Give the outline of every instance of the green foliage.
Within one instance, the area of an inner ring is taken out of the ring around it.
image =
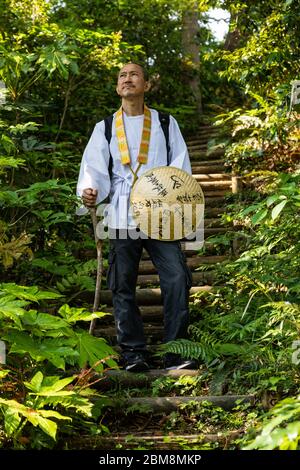
[[[257,423],[257,412],[249,410],[249,405],[244,405],[238,404],[230,411],[225,410],[213,404],[206,399],[201,402],[191,401],[180,405],[179,411],[170,413],[164,422],[164,429],[167,431],[186,433],[190,433],[192,428],[199,438],[204,437],[208,434],[218,434],[218,441],[215,447],[221,447],[224,439],[226,443],[223,450],[228,449],[228,443],[231,431],[238,433]],[[189,448],[187,442],[185,448]],[[166,443],[168,438],[166,436]]]
[[[219,60],[221,77],[228,80],[232,87],[239,87],[240,91],[239,101],[233,106],[225,107],[217,120],[218,123],[226,124],[232,136],[232,144],[226,148],[227,163],[234,166],[237,171],[262,168],[284,171],[297,164],[299,143],[299,114],[290,110],[291,90],[292,81],[299,79],[299,68],[296,56],[300,40],[299,23],[297,19],[299,15],[299,2],[295,1],[276,0],[271,2],[263,1],[248,1],[237,3],[231,0],[227,0],[222,3],[231,13],[231,33],[235,40],[228,50],[218,50],[213,56]]]
[[[293,358],[293,343],[299,339],[299,243],[300,235],[299,212],[299,174],[272,174],[265,177],[260,173],[254,176],[257,188],[259,182],[260,192],[248,193],[246,201],[239,199],[229,207],[228,218],[241,227],[241,236],[240,256],[233,260],[216,266],[216,283],[222,287],[214,286],[214,291],[194,295],[193,310],[193,323],[189,329],[192,341],[180,340],[167,344],[165,350],[191,357],[197,357],[208,366],[212,376],[211,388],[221,393],[227,389],[236,392],[267,390],[282,393],[296,389],[299,382],[299,374]]]
[[[270,91],[269,96],[265,98],[257,93],[247,92],[251,99],[248,105],[251,109],[237,109],[219,115],[216,121],[216,125],[226,125],[231,132],[232,138],[232,144],[226,147],[225,155],[228,164],[233,167],[237,171],[241,171],[257,169],[264,169],[282,171],[286,170],[292,167],[297,163],[298,157],[297,149],[299,144],[299,137],[298,133],[299,125],[299,117],[296,113],[289,114],[288,100],[291,90],[291,84],[284,84],[277,89]]]
[[[162,353],[169,352],[179,354],[184,357],[198,359],[208,367],[211,375],[210,391],[220,395],[228,390],[232,392],[266,391],[280,393],[294,392],[299,384],[298,370],[294,359],[294,347],[299,337],[299,249],[300,230],[299,217],[299,173],[284,174],[252,172],[252,180],[259,191],[246,193],[246,200],[237,198],[235,203],[228,206],[228,213],[223,217],[240,226],[240,254],[237,258],[217,266],[214,291],[196,294],[192,305],[193,321],[189,328],[190,340],[179,340],[168,343],[162,347]],[[224,239],[214,237],[214,244],[223,243]]]
[[[275,405],[273,409],[268,412],[258,430],[259,434],[249,442],[249,436],[243,441],[249,444],[244,446],[244,450],[251,450],[255,449],[260,450],[272,450],[276,449],[281,450],[299,450],[300,430],[299,416],[300,414],[300,396],[293,398],[286,398]]]
[[[20,448],[27,442],[31,448],[52,447],[57,435],[59,422],[61,433],[68,431],[60,421],[72,421],[73,430],[87,420],[92,424],[107,401],[88,389],[89,378],[83,381],[80,374],[64,377],[61,373],[71,366],[76,366],[77,370],[89,367],[101,373],[107,367],[114,368],[118,366],[115,361],[116,353],[103,339],[94,337],[76,325],[103,317],[108,314],[101,312],[89,312],[84,308],[71,307],[65,304],[59,308],[57,314],[44,313],[30,308],[32,303],[42,304],[46,301],[56,302],[62,295],[49,291],[43,291],[34,286],[19,286],[12,283],[1,283],[0,288],[0,329],[1,339],[6,342],[7,354],[7,365],[0,371],[1,391],[0,408],[2,412],[6,439],[12,439],[13,447]],[[40,436],[38,429],[50,437],[50,441]]]
[[[236,20],[235,26],[240,32],[242,36],[237,48],[232,52],[223,53],[223,58],[227,65],[225,72],[230,79],[236,79],[246,85],[248,89],[266,93],[271,89],[276,87],[284,81],[289,82],[298,72],[296,53],[299,43],[299,24],[297,20],[299,12],[299,3],[295,1],[287,2],[283,0],[277,0],[273,2],[261,1],[247,1],[239,4],[230,0],[224,3],[231,9],[235,9],[234,19]]]
[[[40,292],[36,287],[26,288],[9,284],[3,284],[0,291],[0,325],[2,332],[1,337],[10,344],[9,354],[19,354],[31,357],[37,363],[48,361],[56,367],[64,370],[66,364],[77,365],[82,368],[88,364],[98,371],[102,371],[105,363],[110,367],[116,367],[116,363],[112,358],[115,354],[112,348],[106,344],[104,339],[93,337],[83,330],[72,328],[78,322],[89,322],[94,319],[106,316],[104,312],[95,312],[91,313],[82,308],[70,307],[64,304],[58,311],[58,316],[39,312],[28,308],[30,302],[60,297],[56,294],[51,292]]]
[[[12,438],[16,447],[19,441],[29,423],[35,427],[38,427],[55,441],[58,428],[57,422],[63,420],[72,421],[72,418],[50,408],[57,408],[65,410],[73,409],[86,417],[91,418],[93,405],[91,401],[83,395],[80,389],[75,387],[71,390],[69,386],[74,380],[76,376],[69,377],[62,379],[58,376],[44,376],[42,372],[38,370],[29,382],[24,381],[24,386],[27,390],[22,404],[13,399],[0,399],[0,407],[3,414],[5,431],[8,438]]]
[[[151,385],[152,393],[153,396],[164,396],[173,395],[194,396],[198,396],[204,393],[207,386],[207,382],[208,376],[207,372],[203,372],[197,376],[183,376],[175,378],[168,376],[164,377],[160,377],[153,381]]]
[[[32,302],[39,302],[40,300],[51,299],[56,299],[61,297],[61,295],[57,293],[48,291],[42,291],[36,286],[20,286],[13,283],[2,283],[0,286],[1,293],[9,294],[19,299],[28,300]]]

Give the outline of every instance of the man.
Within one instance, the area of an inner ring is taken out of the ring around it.
[[[96,125],[82,159],[77,189],[77,193],[82,199],[86,207],[92,207],[102,201],[109,195],[114,217],[109,218],[108,227],[115,230],[116,236],[110,239],[109,267],[107,276],[108,286],[112,291],[114,312],[117,332],[117,339],[126,370],[136,372],[149,369],[146,345],[141,316],[135,297],[138,268],[143,248],[147,250],[159,274],[164,307],[164,318],[165,342],[186,337],[189,318],[188,303],[189,288],[191,287],[191,275],[178,241],[166,241],[130,236],[136,226],[128,210],[130,192],[135,179],[151,168],[167,165],[167,150],[166,141],[157,111],[146,107],[144,103],[144,95],[151,87],[142,67],[135,63],[127,63],[119,72],[116,90],[122,101],[121,108],[114,114],[111,130],[111,139],[108,143],[105,134],[105,122],[102,121]],[[184,170],[191,174],[191,167],[186,145],[175,119],[170,115],[169,131],[170,165]],[[195,361],[187,361],[175,354],[166,354],[164,367],[169,368],[195,368]]]

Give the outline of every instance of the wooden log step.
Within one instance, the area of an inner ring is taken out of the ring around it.
[[[191,159],[191,165],[192,169],[200,165],[206,167],[213,165],[217,166],[220,165],[225,165],[225,164],[224,160],[219,158],[220,159],[210,160],[203,160],[200,162],[197,160],[195,160]]]
[[[215,406],[223,408],[225,410],[230,410],[235,407],[237,402],[255,404],[255,395],[230,395],[216,396],[206,395],[208,396],[184,397],[180,396],[164,397],[143,397],[119,399],[117,398],[112,401],[115,407],[121,412],[127,409],[127,407],[135,405],[137,410],[140,405],[141,409],[145,406],[154,413],[170,413],[179,409],[180,405],[192,402],[200,403],[207,400]]]
[[[231,231],[228,227],[226,228],[221,227],[218,227],[214,228],[205,228],[204,233],[204,238],[208,238],[209,236],[214,235],[220,233],[224,233],[230,231]]]
[[[161,305],[142,305],[138,307],[140,308],[139,309],[144,322],[160,322],[160,324],[163,320],[163,306]],[[113,315],[113,307],[106,307],[102,309],[102,311],[107,312]],[[107,319],[106,323],[109,322],[111,323],[113,320],[113,316],[108,316]],[[104,317],[103,321],[101,318],[101,324],[105,319]]]
[[[187,258],[187,263],[189,267],[193,270],[200,266],[201,265],[205,264],[206,265],[214,265],[218,263],[221,263],[229,259],[229,257],[225,255],[213,255],[201,256],[197,255],[199,256],[192,256]]]
[[[208,154],[214,152],[221,150],[224,152],[225,151],[224,147],[223,147],[219,145],[215,145],[215,143],[210,144],[210,142],[199,142],[199,144],[190,146],[188,148],[189,155],[190,155],[197,152],[207,152]]]
[[[195,377],[199,376],[200,373],[199,370],[190,370],[186,369],[176,370],[156,369],[152,369],[146,372],[140,373],[133,373],[120,369],[118,370],[110,370],[106,371],[103,375],[99,375],[100,381],[95,382],[95,388],[102,390],[108,388],[116,383],[117,383],[125,387],[131,386],[132,387],[142,387],[151,383],[158,378],[165,377],[179,378],[184,376]],[[95,378],[98,376],[95,374]]]
[[[197,241],[193,241],[189,242],[183,242],[181,243],[182,249],[185,253],[187,258],[188,257],[195,256],[199,255],[199,250],[205,249],[205,254],[210,255],[220,255],[220,249],[222,254],[222,255],[226,256],[231,250],[227,247],[223,246],[219,246],[216,248],[215,244],[207,241],[204,241],[199,248],[199,242]],[[218,250],[216,253],[216,249]]]
[[[202,139],[204,140],[201,140],[192,144],[188,144],[188,150],[189,152],[197,150],[207,150],[208,143],[206,139]]]
[[[211,133],[213,134],[207,134],[199,135],[198,137],[191,141],[186,141],[186,146],[187,144],[188,149],[192,148],[195,146],[204,145],[208,145],[208,143],[214,140],[215,142],[217,138],[219,141],[220,139],[220,135]]]
[[[228,168],[221,164],[209,165],[202,165],[197,162],[197,165],[192,166],[192,173],[195,174],[206,174],[208,173],[213,174],[223,172],[225,172]]]
[[[208,123],[204,125],[201,125],[199,129],[197,131],[197,136],[208,133],[218,133],[218,134],[223,131],[222,130],[220,127],[213,126],[211,123]]]
[[[161,450],[182,450],[184,445],[189,446],[198,446],[196,448],[202,444],[217,443],[219,448],[223,446],[227,449],[230,442],[243,435],[243,430],[226,431],[225,433],[219,432],[215,434],[206,434],[202,433],[196,434],[165,434],[160,430],[147,432],[146,430],[142,432],[138,432],[134,428],[134,436],[130,430],[124,433],[115,433],[108,436],[93,436],[89,435],[73,436],[67,439],[68,448],[79,450],[97,450],[134,449],[141,446],[148,449]],[[178,462],[182,462],[186,456],[178,455]]]
[[[194,272],[199,266],[204,265],[210,265],[211,269],[216,263],[220,263],[228,259],[228,256],[223,255],[215,256],[209,255],[207,256],[187,256],[186,262],[189,267]],[[142,253],[142,257],[139,264],[139,271],[138,271],[140,275],[146,275],[157,274],[157,270],[152,262],[148,252],[144,249]],[[103,273],[106,274],[106,269],[107,268],[103,267]]]
[[[193,175],[198,181],[209,182],[211,181],[215,182],[230,181],[230,183],[232,179],[232,175],[228,173],[203,173],[199,172],[199,173],[195,171],[194,173],[193,171]]]
[[[186,141],[186,143],[188,150],[194,147],[195,146],[204,145],[208,146],[208,142],[217,137],[215,136],[207,136],[203,135],[205,136],[200,136],[196,139],[192,141]]]
[[[213,218],[217,216],[221,216],[222,214],[226,212],[226,208],[224,207],[212,207],[209,206],[205,207],[205,217],[209,218]]]
[[[217,149],[211,152],[205,151],[193,151],[189,152],[189,155],[191,159],[200,161],[203,160],[207,160],[211,159],[212,160],[217,158],[218,157],[224,156],[224,149]]]
[[[186,144],[188,148],[189,149],[195,146],[203,144],[207,144],[209,140],[215,137],[213,134],[203,134],[205,135],[200,135],[191,140],[186,140]]]
[[[191,270],[195,270],[197,268],[201,265],[205,264],[206,265],[213,265],[217,263],[220,263],[228,259],[228,256],[222,256],[195,256],[187,258],[187,263]],[[139,274],[149,274],[157,272],[155,267],[150,259],[149,254],[145,251],[143,251],[143,258],[140,262],[139,267]]]
[[[193,138],[197,139],[198,138],[203,136],[204,135],[208,135],[215,134],[219,135],[224,131],[219,127],[214,126],[210,124],[209,125],[201,126],[197,132],[197,133]]]
[[[202,135],[203,133],[207,133],[209,132],[218,130],[218,129],[210,124],[201,124],[201,125],[194,134],[187,137],[187,141],[189,142],[195,140],[199,138],[199,135]]]
[[[162,342],[164,334],[163,319],[161,324],[153,324],[155,323],[150,324],[144,323],[144,329],[146,344],[152,344],[156,342]],[[116,345],[116,332],[115,325],[113,325],[103,326],[105,325],[97,326],[97,323],[94,332],[94,337],[103,337],[107,339],[111,345]]]
[[[214,272],[210,271],[204,271],[202,272],[194,272],[192,276],[193,280],[193,286],[198,286],[202,284],[208,284],[212,283],[215,277],[215,276]],[[150,286],[148,285],[157,286],[159,285],[159,278],[158,274],[140,274],[142,275],[138,275],[138,277],[137,284],[141,287]]]
[[[232,194],[231,189],[227,188],[221,189],[215,189],[207,187],[205,187],[204,186],[203,191],[205,198],[205,203],[208,202],[206,198],[217,197],[223,197]]]
[[[221,136],[219,130],[213,129],[205,129],[200,131],[199,131],[196,136],[191,139],[187,139],[186,142],[187,146],[198,144],[198,143],[203,141],[207,141],[213,138]]]
[[[225,207],[226,202],[223,194],[221,195],[216,196],[206,191],[205,198],[205,209],[209,207],[218,207],[219,210],[221,208],[226,210],[226,205]],[[221,191],[224,193],[224,190]],[[229,194],[231,194],[230,191]]]
[[[231,190],[232,185],[232,181],[230,177],[230,179],[216,180],[208,181],[210,180],[204,180],[202,179],[202,175],[193,175],[196,180],[199,181],[201,187],[204,192],[204,194],[209,190],[216,190],[225,188],[229,190]]]
[[[146,288],[142,289],[136,289],[136,297],[138,305],[160,305],[162,301],[160,288]],[[110,306],[112,305],[112,294],[110,290],[106,290],[102,289],[100,295],[100,303]],[[199,292],[210,292],[213,288],[209,284],[204,286],[199,286],[191,287],[190,292],[190,296]],[[94,292],[81,291],[77,298],[80,299],[85,300],[90,303],[93,303]]]
[[[229,253],[226,251],[221,253],[221,252],[215,253],[216,248],[215,244],[209,241],[210,240],[205,240],[202,244],[201,249],[204,248],[206,253],[202,254],[201,252],[201,256],[216,256],[220,255],[224,256],[228,256]],[[190,257],[190,256],[194,257],[199,255],[198,251],[200,251],[198,247],[199,243],[198,241],[182,241],[181,244],[183,252],[185,249],[186,243],[189,243],[189,247],[195,245],[196,248],[193,249],[189,248],[189,253],[186,253],[186,257]],[[223,248],[220,246],[218,246],[218,250],[219,249]],[[225,247],[225,251],[229,249]],[[195,253],[191,252],[195,251]]]
[[[206,230],[206,228],[215,227],[223,227],[225,226],[221,224],[221,218],[219,217],[217,218],[205,218],[204,221],[204,226]],[[228,227],[229,228],[230,228],[229,224]]]

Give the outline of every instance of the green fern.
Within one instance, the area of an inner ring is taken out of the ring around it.
[[[162,354],[168,353],[172,353],[180,355],[184,358],[191,359],[200,359],[206,362],[210,362],[215,355],[213,350],[210,346],[204,345],[199,343],[184,339],[180,339],[173,341],[171,341],[161,346]]]
[[[295,318],[299,317],[300,313],[300,305],[295,303],[293,303],[286,301],[279,301],[275,302],[270,302],[262,306],[262,308],[267,307],[272,307],[273,311],[273,315],[275,313],[280,314],[285,319],[287,315],[290,318]]]
[[[204,344],[209,348],[214,348],[218,341],[216,337],[214,337],[208,332],[203,330],[202,326],[202,322],[201,322],[199,327],[197,324],[193,324],[189,326],[189,332],[193,340],[194,340],[199,343]]]

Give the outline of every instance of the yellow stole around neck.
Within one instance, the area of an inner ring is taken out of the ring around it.
[[[116,128],[116,135],[118,143],[119,150],[121,155],[121,160],[122,164],[126,165],[131,163],[126,136],[124,125],[123,116],[122,105],[116,114],[115,126]],[[148,155],[150,138],[151,130],[151,113],[148,107],[144,104],[144,116],[143,129],[139,152],[137,160],[140,164],[146,164],[148,160]]]

